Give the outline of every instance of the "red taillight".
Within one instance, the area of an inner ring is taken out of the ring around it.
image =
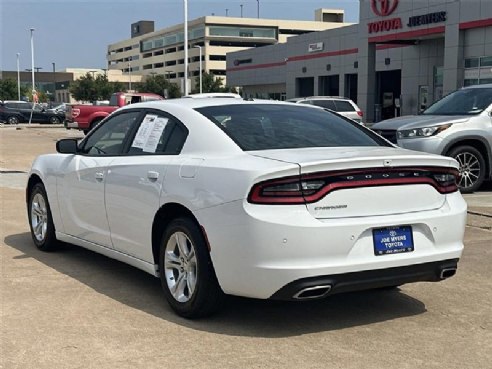
[[[256,204],[303,204],[316,202],[328,194],[337,190],[354,188],[419,184],[428,184],[435,188],[439,193],[444,194],[458,191],[457,181],[459,177],[459,172],[453,168],[426,167],[424,168],[380,168],[324,172],[263,181],[253,186],[248,197],[248,202]]]
[[[248,201],[251,203],[260,204],[305,204],[304,194],[305,195],[302,189],[301,178],[300,176],[293,176],[279,179],[268,180],[254,185],[248,197]]]
[[[361,117],[363,117],[363,112],[361,111],[357,111],[357,114]]]

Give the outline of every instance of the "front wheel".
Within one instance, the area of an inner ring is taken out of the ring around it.
[[[459,164],[460,178],[458,185],[459,188],[462,193],[471,193],[477,191],[483,183],[485,179],[486,171],[485,159],[479,150],[471,146],[458,146],[450,151],[447,156],[451,157],[458,161]]]
[[[28,208],[28,213],[32,239],[37,247],[39,249],[43,251],[49,251],[55,248],[57,243],[54,225],[52,218],[49,204],[45,188],[42,183],[37,183],[32,189],[30,194]]]
[[[223,300],[223,293],[219,286],[203,234],[194,221],[188,218],[178,218],[169,224],[163,234],[160,249],[159,268],[162,287],[167,300],[174,311],[179,315],[186,318],[200,318],[211,314],[218,310]]]

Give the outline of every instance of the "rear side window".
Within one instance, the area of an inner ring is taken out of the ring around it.
[[[188,132],[185,127],[174,118],[160,114],[156,114],[149,112],[145,116],[132,140],[128,153],[131,155],[151,155],[160,154],[175,155],[180,153],[186,139]]]
[[[339,112],[351,112],[355,111],[355,109],[353,105],[349,102],[344,100],[335,100],[334,102],[336,106],[336,111]]]
[[[319,147],[381,146],[391,146],[385,141],[370,131],[361,127],[356,123],[345,119],[327,111],[290,104],[242,104],[240,105],[231,105],[207,107],[195,109],[223,129],[244,151],[259,150]]]
[[[333,100],[312,100],[312,101],[314,105],[335,111],[337,111],[337,108]]]

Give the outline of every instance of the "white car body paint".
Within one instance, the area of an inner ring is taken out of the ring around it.
[[[162,155],[95,157],[66,154],[41,155],[34,163],[30,175],[38,174],[46,188],[58,239],[76,244],[132,265],[154,275],[158,275],[152,251],[152,225],[156,212],[165,204],[176,203],[188,208],[204,228],[211,246],[211,257],[220,286],[226,293],[257,298],[268,298],[285,285],[302,278],[390,268],[460,258],[466,218],[466,204],[459,192],[443,195],[430,186],[420,184],[401,186],[365,187],[336,191],[312,204],[288,205],[260,205],[247,202],[252,185],[265,180],[333,170],[382,167],[391,161],[391,167],[433,166],[457,168],[457,163],[449,158],[388,147],[352,147],[243,151],[218,127],[192,108],[233,104],[282,104],[266,101],[245,102],[234,99],[184,99],[137,104],[141,108],[161,109],[182,121],[190,132],[179,155]],[[381,256],[374,256],[371,229],[397,225],[412,225],[415,244],[414,252]],[[118,111],[130,110],[136,106],[127,106]],[[102,180],[95,177],[102,172]]]

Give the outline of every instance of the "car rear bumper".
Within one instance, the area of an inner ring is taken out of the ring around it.
[[[242,296],[266,299],[271,297],[290,283],[307,278],[315,278],[367,271],[395,268],[459,259],[462,254],[467,205],[461,195],[457,192],[446,196],[446,201],[441,208],[433,210],[390,215],[353,218],[317,219],[311,216],[304,205],[272,206],[253,205],[243,201],[236,201],[212,208],[196,211],[195,215],[207,234],[211,249],[211,256],[218,280],[225,293]],[[389,227],[399,225],[410,225],[413,231],[414,251],[389,255],[375,255],[372,230],[376,228]]]
[[[77,122],[71,122],[65,121],[65,126],[66,128],[70,128],[79,129],[79,123]]]
[[[307,278],[294,281],[288,284],[272,295],[270,299],[281,300],[297,300],[321,298],[333,294],[388,287],[403,285],[407,283],[427,281],[430,282],[437,282],[448,278],[454,275],[457,269],[458,259],[440,261],[378,270],[373,270]]]

